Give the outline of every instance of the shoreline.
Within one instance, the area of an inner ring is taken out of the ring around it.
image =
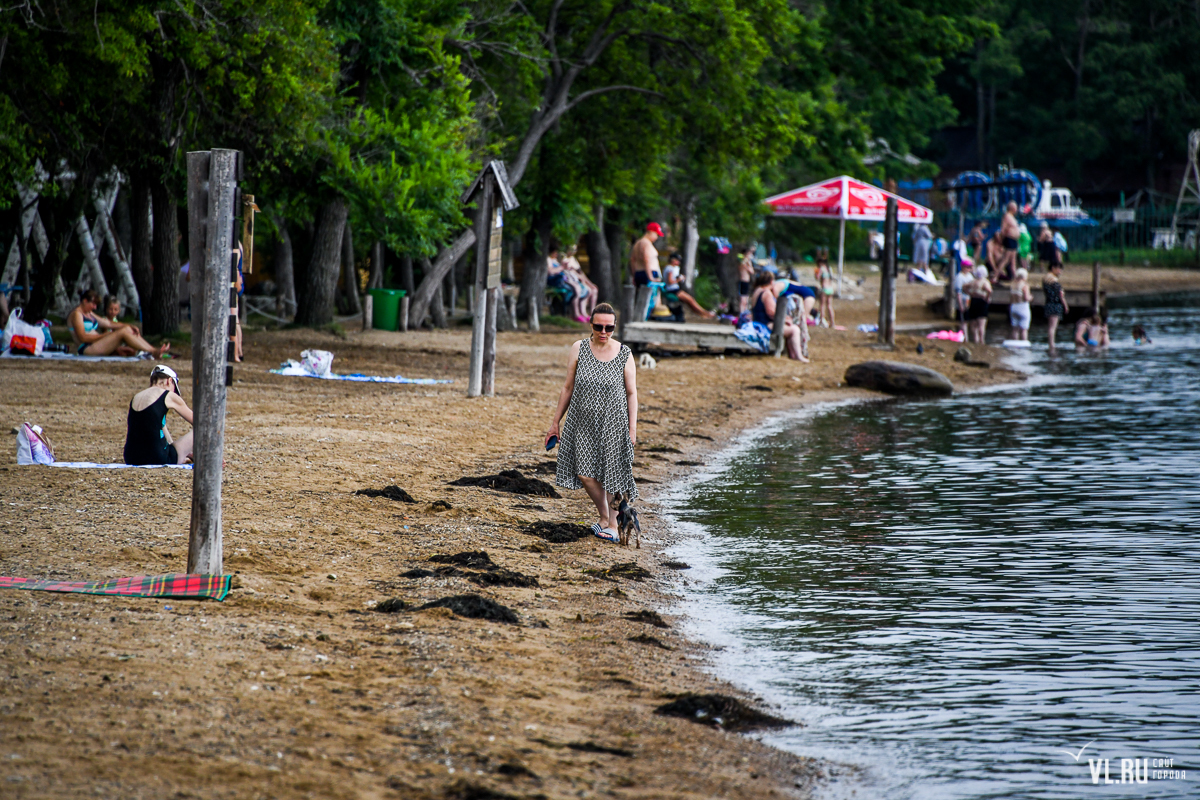
[[[3,592],[2,659],[11,676],[0,697],[14,723],[3,737],[14,758],[0,770],[22,797],[191,792],[206,798],[263,791],[274,797],[459,797],[482,787],[511,796],[803,797],[832,765],[652,711],[679,693],[713,691],[753,699],[704,671],[705,644],[682,639],[672,618],[663,629],[625,616],[666,607],[680,574],[660,565],[672,536],[652,509],[667,482],[690,480],[695,462],[724,447],[773,413],[831,400],[885,396],[839,386],[846,365],[881,356],[860,333],[814,330],[812,366],[765,357],[668,356],[639,374],[640,415],[636,470],[653,530],[641,551],[589,540],[554,545],[520,532],[533,521],[590,522],[582,491],[560,500],[446,485],[450,480],[516,468],[526,477],[553,480],[538,443],[562,379],[559,355],[578,333],[501,334],[496,399],[466,400],[466,330],[335,335],[297,330],[248,334],[248,364],[237,366],[230,404],[225,498],[226,568],[241,584],[223,604]],[[191,475],[16,468],[11,450],[0,459],[0,527],[11,533],[0,548],[2,574],[81,578],[179,571],[185,556]],[[26,419],[47,426],[64,460],[118,461],[124,404],[144,380],[145,364],[0,364],[11,393],[10,425]],[[455,378],[451,385],[389,387],[289,379],[265,371],[307,346],[335,351],[335,371]],[[483,549],[498,566],[538,579],[535,587],[482,587],[460,575],[403,579],[406,570],[432,567],[429,556]],[[369,605],[392,596],[418,604],[463,593],[482,594],[515,610],[520,626],[458,618],[444,609],[382,615]],[[1026,377],[1004,368],[966,368],[932,345],[917,357],[915,337],[898,334],[895,358],[923,363],[952,376],[958,389],[1009,383]],[[352,491],[397,484],[419,501],[413,505],[352,495]],[[596,574],[625,561],[651,571],[648,583]],[[187,356],[174,364],[190,389]],[[859,317],[875,313],[860,300]]]

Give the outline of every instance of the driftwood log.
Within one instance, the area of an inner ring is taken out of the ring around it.
[[[912,364],[890,361],[869,361],[850,366],[845,373],[844,380],[848,385],[897,395],[920,396],[947,396],[953,393],[953,386],[945,376],[933,370]]]

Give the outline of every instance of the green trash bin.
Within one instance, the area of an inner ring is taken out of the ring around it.
[[[375,329],[394,331],[398,330],[398,321],[400,300],[405,294],[405,290],[378,289],[369,289],[369,293],[373,300],[373,319],[372,324]]]

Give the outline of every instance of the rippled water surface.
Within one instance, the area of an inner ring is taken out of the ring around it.
[[[1037,348],[1020,356],[1040,375],[1023,388],[961,396],[945,401],[846,405],[783,421],[723,454],[699,480],[676,488],[666,498],[678,524],[698,534],[672,554],[693,564],[683,604],[694,633],[719,645],[716,671],[777,704],[805,725],[767,738],[785,749],[859,766],[824,789],[830,797],[971,798],[1200,797],[1200,657],[1200,309],[1119,309],[1112,320],[1116,345],[1103,355]],[[1121,783],[1121,758],[1173,759],[1187,780],[1157,780],[1152,761],[1149,783]],[[1134,348],[1124,337],[1135,320],[1149,327],[1154,345]],[[1109,759],[1108,771],[1094,784],[1089,759]],[[1094,739],[1077,762],[1072,755]]]

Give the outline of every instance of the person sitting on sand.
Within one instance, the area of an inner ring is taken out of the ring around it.
[[[584,489],[595,505],[600,519],[590,527],[593,534],[608,541],[618,542],[616,511],[611,508],[612,497],[618,493],[630,502],[639,495],[631,470],[637,431],[636,363],[629,348],[612,337],[616,327],[616,315],[611,305],[603,303],[596,305],[591,317],[592,335],[571,345],[568,371],[545,441],[548,450],[553,444],[553,439],[561,438],[557,460],[556,485],[568,489]]]
[[[189,432],[177,440],[173,440],[165,424],[168,409],[173,410],[189,423],[193,423],[193,413],[179,394],[177,374],[169,367],[160,364],[151,371],[149,387],[137,393],[131,400],[127,417],[127,437],[124,448],[125,464],[138,465],[184,464],[192,454],[193,432]]]
[[[678,252],[674,252],[669,256],[664,275],[666,301],[669,307],[676,305],[678,301],[686,305],[698,314],[705,318],[714,318],[716,314],[705,309],[695,300],[693,296],[684,290],[681,281],[681,258]],[[681,319],[677,321],[685,321]]]
[[[753,283],[754,287],[750,299],[752,321],[762,325],[773,332],[777,303],[772,288],[774,281],[773,277],[769,272],[763,271],[756,275]],[[806,363],[810,360],[803,355],[801,340],[802,332],[800,327],[789,318],[785,317],[783,335],[787,347],[789,358]],[[805,324],[802,320],[799,324]]]
[[[1074,342],[1077,347],[1088,347],[1097,348],[1108,347],[1110,343],[1109,334],[1105,312],[1097,312],[1078,322],[1075,329]]]
[[[1148,344],[1153,344],[1145,329],[1142,325],[1134,325],[1132,329],[1132,337],[1135,345]]]
[[[170,350],[170,343],[165,343],[156,349],[129,326],[114,327],[113,323],[100,317],[95,313],[99,305],[99,296],[95,290],[87,290],[81,294],[79,304],[68,314],[67,325],[77,346],[77,354],[91,356],[132,355],[138,352],[147,352],[157,357]],[[122,346],[128,346],[128,350],[121,352]]]

